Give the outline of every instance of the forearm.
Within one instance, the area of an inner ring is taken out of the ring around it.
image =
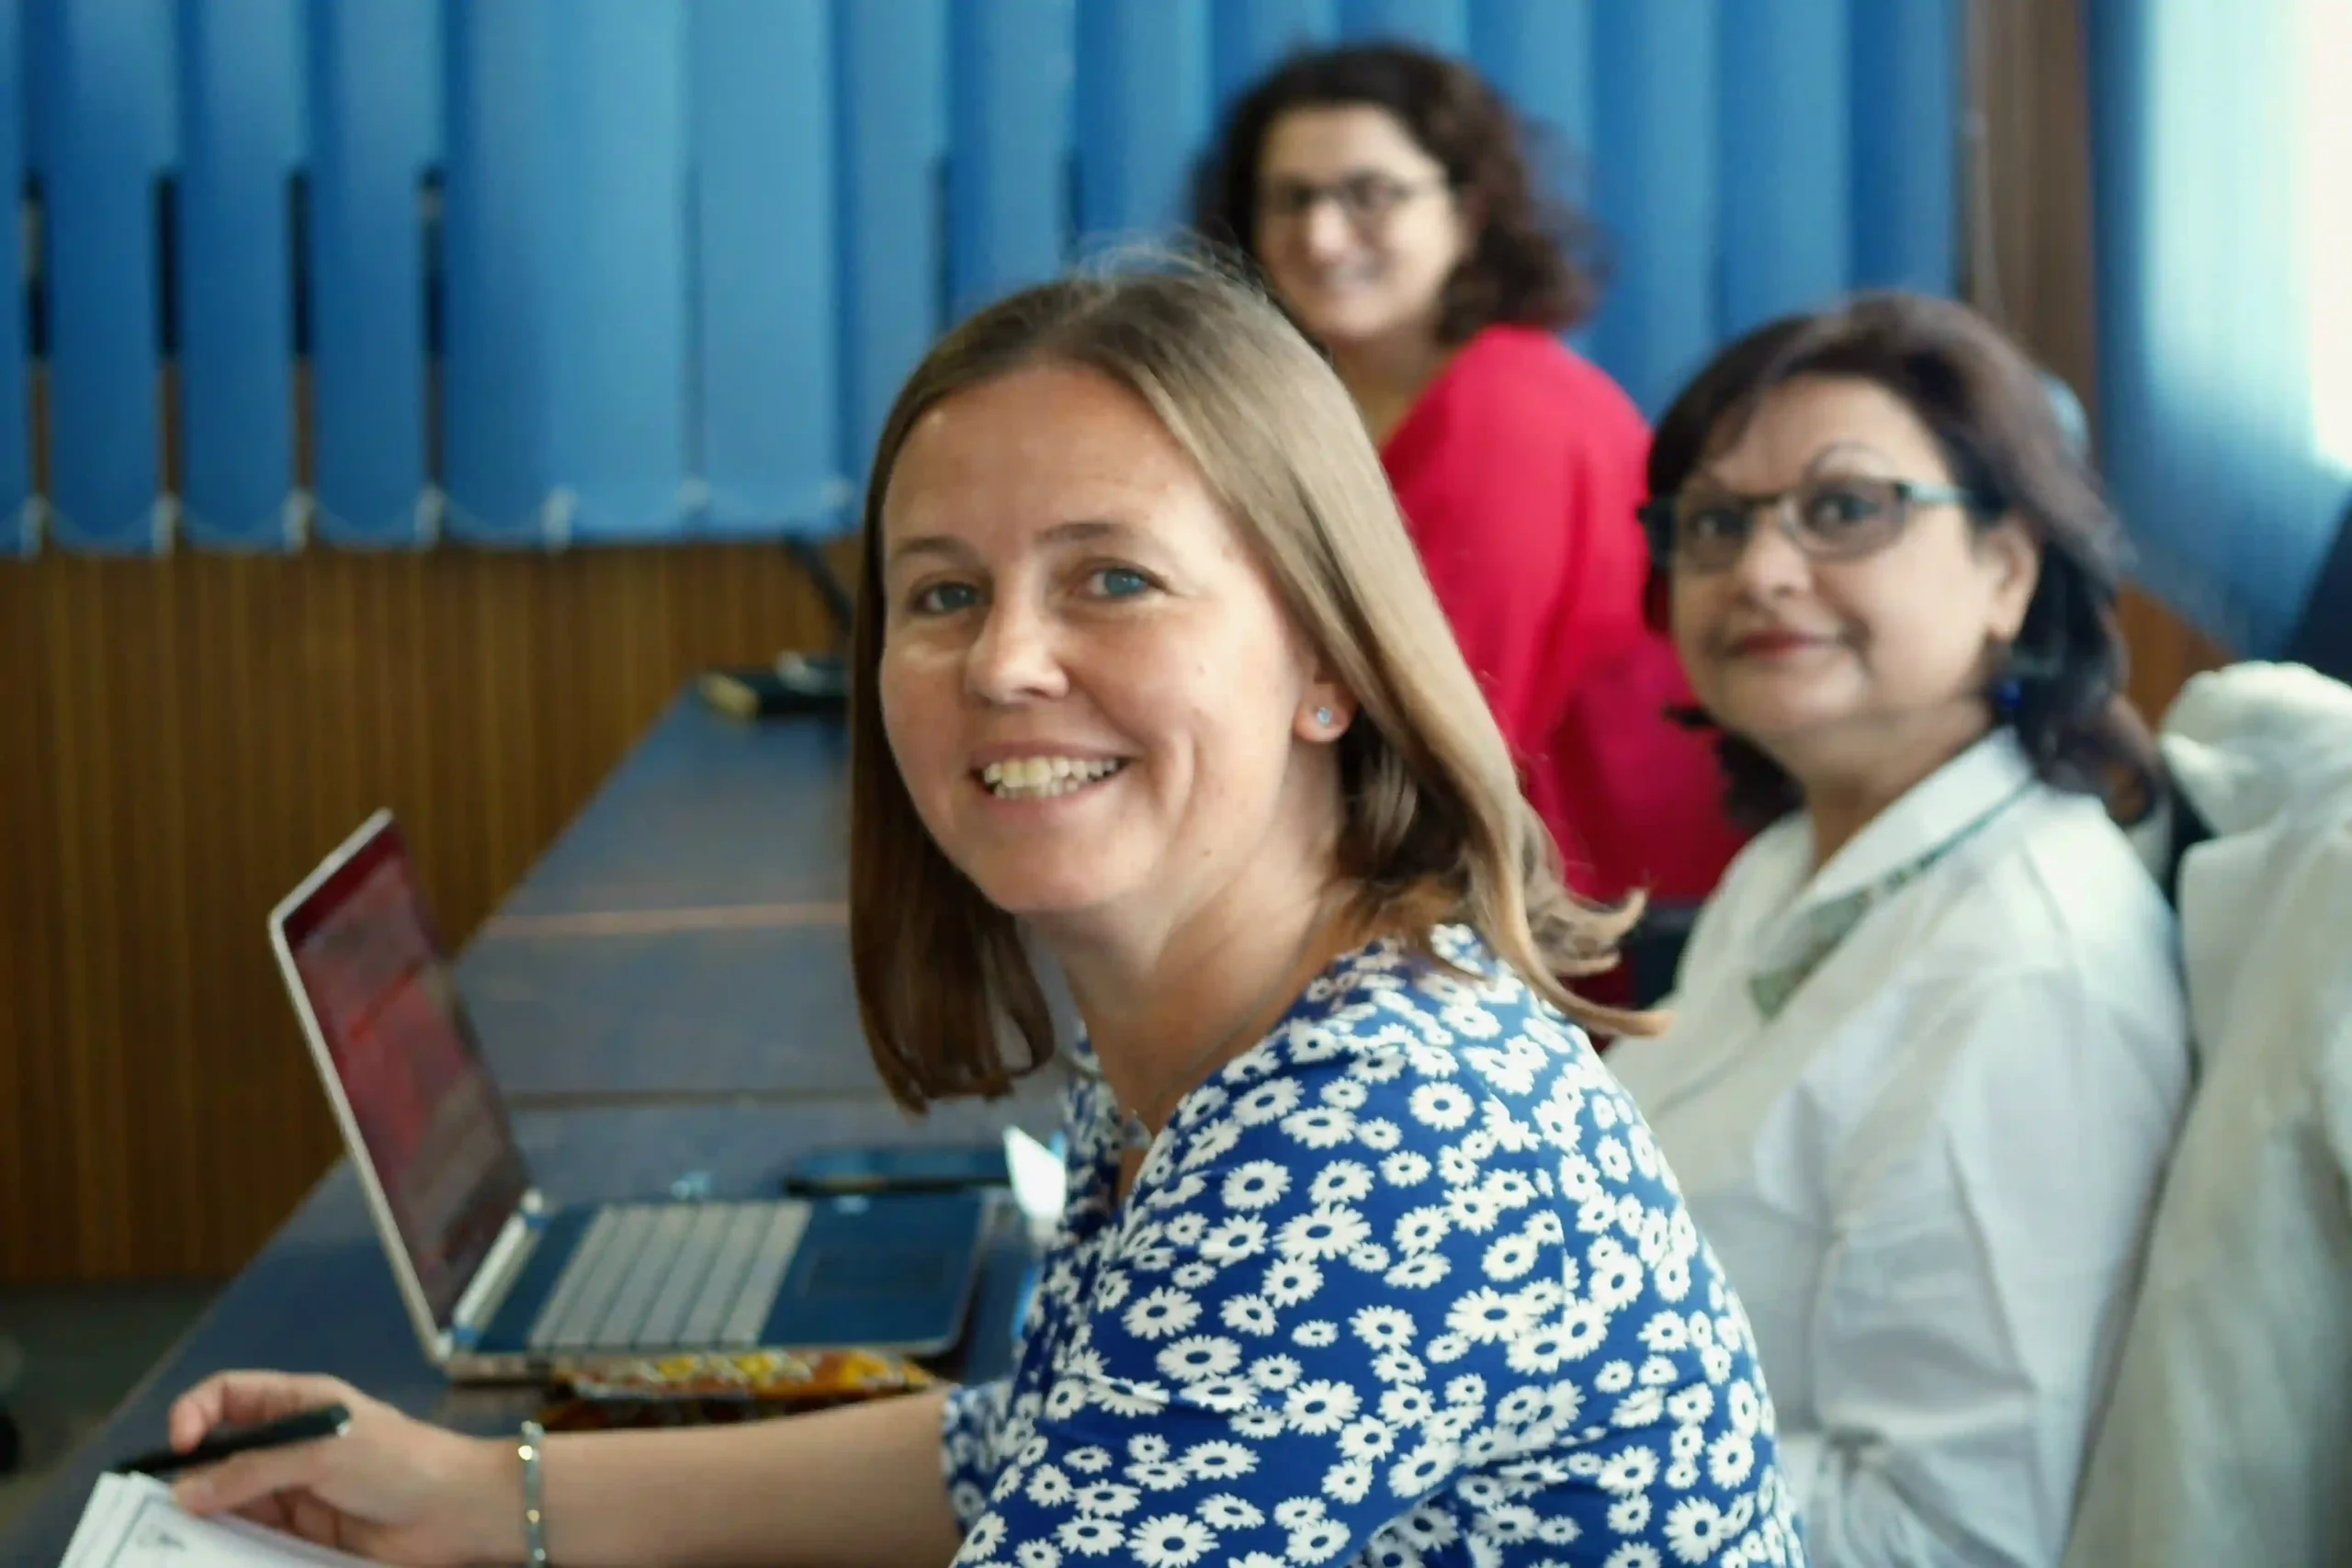
[[[571,1568],[653,1562],[680,1565],[787,1564],[799,1568],[872,1564],[943,1568],[961,1542],[940,1466],[944,1390],[757,1424],[673,1431],[561,1436],[549,1438],[542,1462],[545,1535],[551,1562]],[[489,1525],[492,1556],[516,1559],[522,1540],[519,1469],[511,1439],[481,1455],[484,1466],[503,1466],[506,1479],[493,1482],[509,1522]]]

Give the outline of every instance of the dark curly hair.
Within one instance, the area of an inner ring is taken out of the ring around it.
[[[2029,530],[2042,552],[2039,579],[2018,637],[1995,679],[2016,682],[2017,701],[1994,705],[1997,718],[2016,729],[2040,777],[2059,787],[2102,796],[2119,817],[2132,820],[2158,804],[2164,789],[2160,764],[2146,729],[2123,696],[2127,656],[2115,608],[2129,554],[2124,530],[2064,428],[2042,374],[1996,327],[1964,305],[1918,295],[1891,292],[1861,295],[1834,308],[1773,321],[1724,348],[1680,393],[1658,423],[1646,472],[1652,497],[1677,494],[1701,463],[1732,444],[1770,391],[1803,376],[1867,379],[1900,399],[1933,434],[1959,488],[1979,498],[1971,520],[1981,528],[2012,517]],[[1731,815],[1747,826],[1761,826],[1801,807],[1796,782],[1753,743],[1725,731],[1718,741]],[[1671,572],[1670,551],[1653,528],[1654,571]],[[1696,712],[1687,721],[1720,728]]]
[[[1301,108],[1367,106],[1385,110],[1445,172],[1450,186],[1483,218],[1475,243],[1446,285],[1438,325],[1442,341],[1459,344],[1487,325],[1505,323],[1566,331],[1589,318],[1599,300],[1600,271],[1597,231],[1581,213],[1542,193],[1531,173],[1526,137],[1516,116],[1495,90],[1468,67],[1442,56],[1396,44],[1364,44],[1293,54],[1241,97],[1228,117],[1220,142],[1200,167],[1194,184],[1194,225],[1204,237],[1254,259],[1258,255],[1259,169],[1267,135],[1281,115]]]

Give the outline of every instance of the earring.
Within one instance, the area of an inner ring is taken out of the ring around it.
[[[1327,705],[1318,705],[1314,711],[1315,721],[1320,726],[1328,728],[1334,722],[1334,715],[1332,709]]]

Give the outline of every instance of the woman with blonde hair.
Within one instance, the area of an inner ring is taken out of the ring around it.
[[[1635,1113],[1577,1029],[1598,1015],[1555,978],[1602,967],[1625,920],[1563,895],[1501,739],[1413,557],[1369,442],[1337,379],[1267,300],[1216,275],[1167,268],[1048,284],[986,310],[940,344],[907,385],[882,436],[868,499],[853,699],[852,938],[862,1010],[881,1073],[903,1103],[1001,1091],[1055,1048],[1030,943],[1058,962],[1086,1026],[1069,1097],[1072,1192],[1009,1380],[742,1429],[556,1438],[539,1461],[546,1546],[558,1562],[1800,1562],[1747,1328]],[[514,1448],[437,1432],[325,1381],[228,1373],[175,1409],[172,1440],[335,1396],[357,1414],[340,1441],[234,1459],[187,1486],[198,1506],[248,1509],[392,1561],[450,1562],[528,1549]]]

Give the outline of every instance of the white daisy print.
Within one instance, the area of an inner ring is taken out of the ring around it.
[[[1223,1201],[1228,1208],[1252,1211],[1266,1208],[1279,1201],[1290,1185],[1290,1174],[1283,1167],[1270,1160],[1251,1160],[1226,1176],[1222,1190]]]
[[[1285,1222],[1277,1234],[1276,1246],[1285,1257],[1317,1261],[1337,1258],[1348,1253],[1369,1238],[1372,1230],[1360,1214],[1345,1207],[1324,1207],[1299,1214]]]
[[[1396,1306],[1383,1305],[1367,1307],[1355,1314],[1350,1321],[1350,1327],[1358,1338],[1374,1350],[1396,1349],[1410,1346],[1416,1335],[1415,1321],[1412,1314]]]
[[[1407,1187],[1417,1185],[1428,1179],[1433,1168],[1430,1158],[1415,1150],[1398,1150],[1383,1160],[1380,1168],[1383,1179],[1393,1186]]]
[[[1277,1391],[1285,1390],[1295,1384],[1303,1374],[1303,1369],[1297,1360],[1286,1355],[1270,1355],[1252,1362],[1250,1369],[1250,1379],[1259,1387]]]
[[[1299,1258],[1281,1258],[1266,1269],[1260,1294],[1276,1309],[1296,1305],[1315,1296],[1321,1286],[1323,1273],[1314,1263]]]
[[[1341,1077],[1329,1082],[1319,1091],[1322,1104],[1336,1110],[1351,1111],[1360,1109],[1368,1102],[1369,1091],[1363,1083],[1352,1077]]]
[[[1340,1446],[1341,1453],[1349,1459],[1367,1461],[1377,1461],[1393,1452],[1396,1445],[1395,1434],[1388,1426],[1376,1417],[1366,1417],[1349,1424],[1340,1433]]]
[[[1385,940],[1337,959],[1269,1034],[1183,1100],[1121,1202],[1119,1111],[1084,1040],[1073,1044],[1067,1102],[1070,1198],[1042,1268],[1010,1378],[950,1393],[940,1436],[946,1495],[965,1532],[963,1568],[1068,1568],[1132,1562],[1148,1568],[1482,1565],[1548,1554],[1584,1562],[1781,1562],[1801,1551],[1744,1320],[1634,1110],[1581,1037],[1462,930],[1445,928],[1430,940],[1481,976],[1473,984]]]
[[[1709,1498],[1693,1496],[1679,1500],[1668,1510],[1666,1526],[1668,1547],[1685,1562],[1703,1562],[1724,1545],[1724,1522],[1721,1508]]]
[[[1308,1200],[1318,1208],[1354,1204],[1370,1195],[1375,1187],[1373,1173],[1367,1167],[1354,1160],[1338,1160],[1323,1168],[1311,1180],[1308,1187]]]
[[[1264,1220],[1252,1214],[1230,1217],[1207,1231],[1201,1244],[1202,1254],[1207,1260],[1218,1263],[1238,1262],[1264,1252],[1268,1244],[1268,1227]]]
[[[1272,1305],[1258,1296],[1237,1296],[1227,1300],[1220,1311],[1220,1318],[1225,1326],[1239,1333],[1261,1337],[1272,1333],[1278,1321]]]
[[[1116,1551],[1125,1543],[1125,1531],[1115,1520],[1096,1517],[1080,1516],[1063,1522],[1055,1532],[1055,1540],[1066,1550],[1085,1556],[1102,1556]]]
[[[1228,1375],[1241,1365],[1242,1356],[1238,1345],[1228,1339],[1203,1335],[1180,1340],[1161,1351],[1157,1359],[1157,1367],[1165,1375],[1178,1381],[1189,1382]]]
[[[1413,1092],[1408,1103],[1414,1117],[1424,1125],[1444,1132],[1460,1128],[1469,1121],[1475,1110],[1473,1099],[1458,1085],[1448,1080],[1425,1083]]]
[[[1297,1431],[1318,1436],[1338,1432],[1353,1417],[1360,1407],[1360,1397],[1351,1385],[1328,1380],[1305,1382],[1289,1391],[1285,1398],[1284,1413],[1291,1427]]]
[[[1519,1235],[1502,1236],[1488,1246],[1482,1258],[1483,1269],[1488,1278],[1502,1280],[1512,1280],[1522,1277],[1534,1266],[1543,1250],[1542,1244],[1523,1231]]]
[[[1407,1213],[1396,1223],[1394,1239],[1396,1249],[1408,1255],[1430,1252],[1442,1245],[1453,1227],[1452,1220],[1444,1209],[1434,1207],[1420,1207]]]
[[[1155,1339],[1181,1334],[1189,1329],[1199,1316],[1199,1305],[1193,1298],[1181,1292],[1161,1287],[1136,1300],[1126,1311],[1123,1319],[1129,1332],[1144,1339]]]
[[[1243,1127],[1258,1126],[1276,1122],[1295,1109],[1304,1096],[1300,1082],[1294,1077],[1279,1077],[1261,1082],[1235,1098],[1232,1107],[1233,1120]]]
[[[1256,1451],[1238,1442],[1213,1440],[1194,1445],[1185,1452],[1182,1462],[1188,1473],[1203,1482],[1231,1480],[1250,1474],[1258,1466]]]
[[[1215,1546],[1217,1537],[1203,1524],[1180,1515],[1165,1515],[1146,1521],[1129,1531],[1127,1549],[1145,1568],[1189,1568]]]

